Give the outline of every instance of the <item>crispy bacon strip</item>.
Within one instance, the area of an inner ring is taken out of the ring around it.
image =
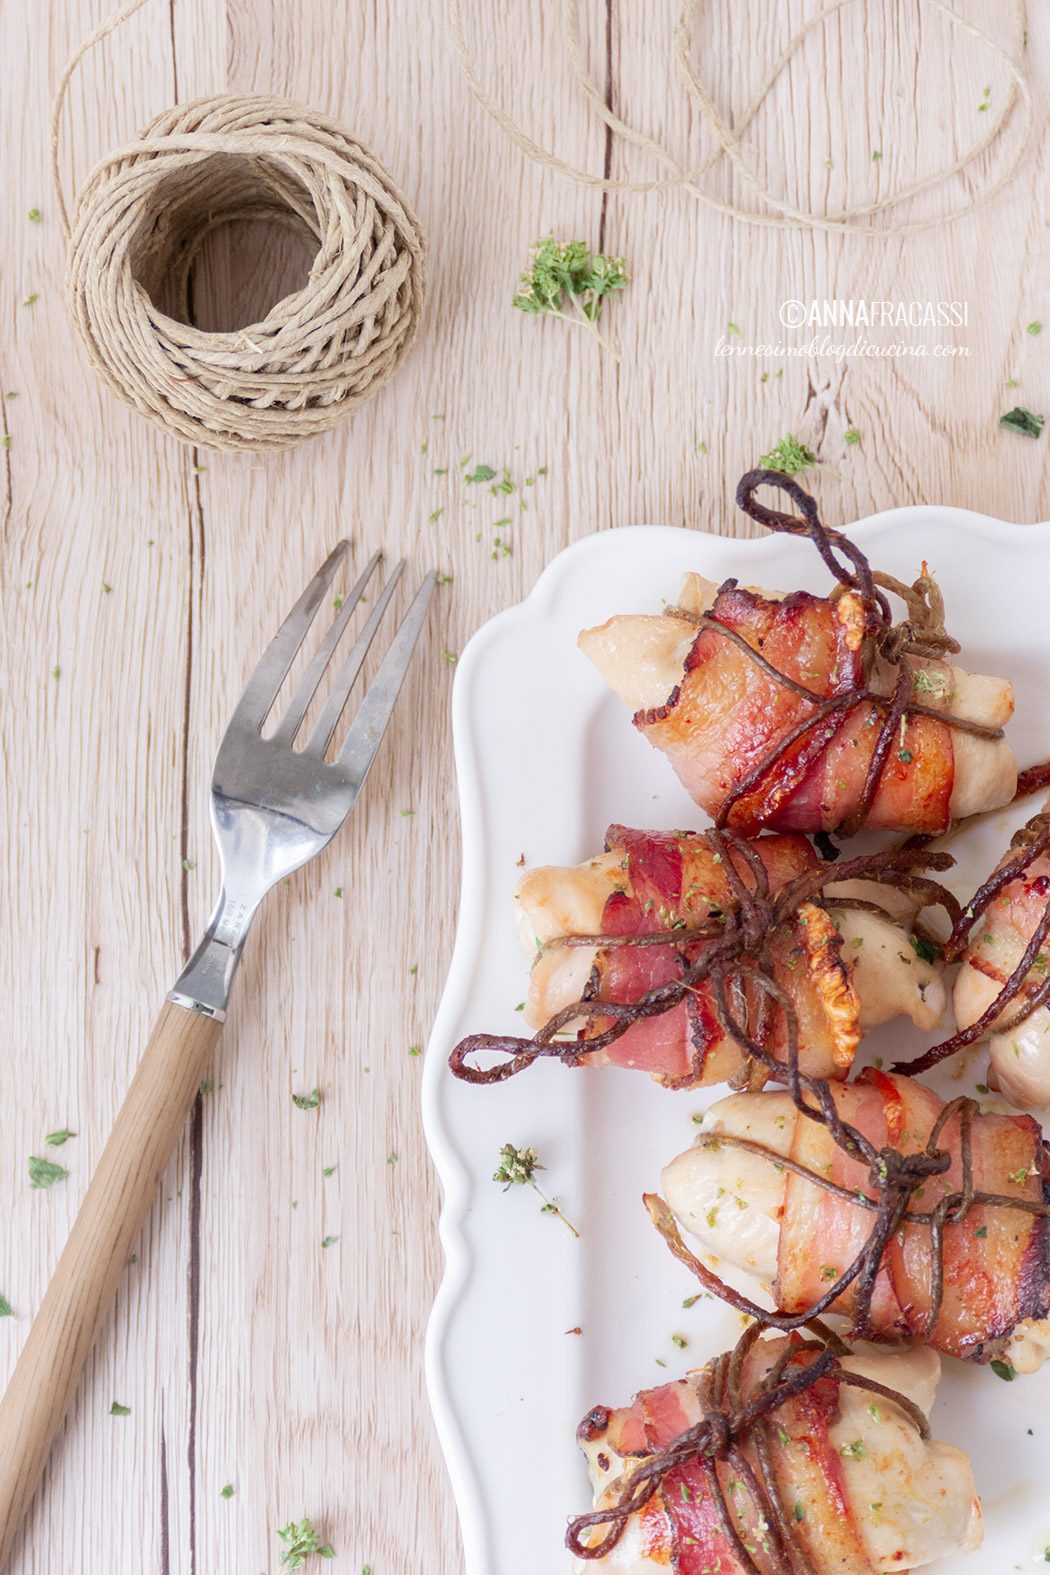
[[[857,631],[864,619],[859,597],[849,591],[834,602],[801,591],[774,601],[729,581],[723,585],[689,652],[684,678],[663,707],[634,714],[634,724],[668,756],[687,792],[720,823],[747,834],[765,827],[783,831],[833,830],[847,822],[860,798],[878,746],[887,707],[854,696],[865,683]],[[901,719],[885,756],[865,819],[866,826],[936,834],[947,829],[954,776],[952,728],[928,714],[913,714]],[[762,655],[762,666],[746,654],[742,646]],[[908,678],[904,699],[911,699],[911,668],[905,668]]]
[[[961,1120],[954,1117],[944,1125],[936,1146],[950,1158],[942,1173],[928,1176],[913,1195],[906,1217],[887,1243],[863,1333],[875,1338],[923,1338],[943,1353],[985,1361],[1024,1319],[1045,1317],[1050,1303],[1050,1222],[1044,1215],[977,1201],[964,1210],[949,1207],[941,1229],[943,1257],[933,1242],[930,1223],[943,1199],[959,1200],[965,1195]],[[852,1265],[870,1233],[872,1214],[849,1193],[877,1202],[879,1191],[869,1165],[846,1154],[821,1124],[798,1119],[790,1159],[818,1177],[827,1176],[840,1190],[830,1191],[794,1170],[787,1175],[774,1296],[783,1312],[794,1313],[813,1307]],[[856,1082],[830,1089],[839,1114],[878,1151],[910,1155],[922,1153],[945,1106],[937,1094],[912,1079],[867,1069]],[[1050,1166],[1038,1124],[1031,1117],[974,1114],[969,1125],[973,1192],[1022,1201],[1039,1209],[1050,1194]],[[827,1310],[853,1315],[858,1288],[855,1281]],[[932,1329],[928,1322],[935,1302],[940,1304]]]
[[[724,932],[725,922],[736,906],[729,852],[721,854],[700,834],[643,832],[613,825],[607,832],[606,847],[622,854],[626,889],[609,896],[601,930],[611,936],[643,935],[656,931],[689,933],[704,925],[715,932],[710,937],[665,945],[623,946],[599,952],[588,995],[594,1001],[634,1002],[655,988],[680,978]],[[824,908],[809,904],[768,939],[775,977],[796,1008],[808,1068],[846,1072],[860,1037],[859,1006],[840,956],[841,942]],[[743,1064],[740,1050],[724,1033],[717,1019],[710,982],[703,980],[671,1011],[633,1023],[621,1037],[593,1056],[591,1063],[643,1069],[666,1086],[677,1087],[727,1080],[740,1075]],[[790,881],[819,865],[810,844],[802,837],[768,837],[753,843],[772,898]],[[779,1015],[771,1026],[771,1049],[783,1058],[786,1049],[783,1019]],[[760,1022],[764,1000],[753,987],[745,988],[750,1022]],[[609,1027],[609,1019],[597,1016],[587,1024],[583,1039],[595,1037]]]

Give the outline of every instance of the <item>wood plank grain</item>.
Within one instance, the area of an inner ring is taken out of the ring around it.
[[[9,853],[0,876],[0,1001],[16,1047],[0,1064],[7,1141],[0,1152],[0,1193],[11,1205],[0,1253],[0,1288],[20,1317],[0,1324],[0,1379],[9,1371],[130,1075],[155,1001],[211,903],[216,875],[203,801],[211,757],[235,695],[280,614],[337,535],[350,534],[357,564],[376,546],[450,574],[359,812],[326,859],[276,891],[250,944],[213,1091],[203,1096],[56,1454],[11,1575],[97,1568],[119,1575],[239,1575],[276,1566],[275,1526],[309,1513],[352,1573],[453,1575],[461,1566],[450,1495],[429,1422],[420,1369],[421,1336],[441,1265],[435,1227],[440,1202],[418,1129],[418,1061],[451,949],[458,887],[458,829],[448,731],[453,656],[481,621],[522,597],[553,552],[592,529],[651,520],[740,533],[731,502],[736,477],[788,429],[818,449],[820,498],[833,522],[905,502],[943,501],[1025,521],[1050,515],[1050,449],[998,430],[998,415],[1015,401],[1048,408],[1047,338],[1026,335],[1028,321],[1046,318],[1046,138],[995,207],[956,226],[897,241],[768,231],[736,223],[675,192],[634,199],[579,191],[525,163],[468,98],[435,8],[413,0],[391,7],[274,0],[157,0],[90,60],[69,107],[79,170],[173,100],[229,88],[287,93],[330,111],[373,148],[401,181],[430,238],[430,301],[422,339],[393,382],[346,424],[303,450],[267,459],[192,454],[151,431],[100,390],[74,347],[62,307],[61,246],[46,178],[48,92],[72,43],[105,13],[101,0],[3,0],[0,49],[13,61],[0,112],[9,173],[0,249],[5,431],[2,664],[7,731],[0,782]],[[769,186],[802,203],[862,197],[959,155],[980,131],[982,90],[1006,83],[923,8],[856,6],[813,36],[772,93],[745,142]],[[746,343],[776,337],[782,299],[897,297],[969,301],[968,358],[716,360],[717,339],[733,320]],[[618,175],[650,173],[644,159],[612,142],[575,91],[549,6],[468,7],[469,29],[511,111],[566,156]],[[677,88],[668,41],[678,7],[587,3],[586,52],[619,113],[699,157],[711,143]],[[563,324],[526,319],[508,306],[530,240],[550,231],[587,237],[626,254],[634,281],[607,317],[620,365]],[[747,2],[704,8],[699,61],[721,107],[734,113],[811,4]],[[195,281],[201,320],[286,279],[292,260],[256,233],[216,239]],[[50,1193],[30,1192],[25,1159],[64,1121],[80,1135],[56,1154],[72,1174]],[[1050,15],[1030,7],[1028,54],[1040,132],[1046,127]],[[508,469],[519,488],[507,503],[461,481],[462,459]],[[999,35],[1001,6],[966,0],[964,13]],[[296,1110],[291,1092],[323,1089],[317,1111]],[[722,167],[710,189],[747,200]],[[947,194],[962,201],[976,176],[966,175]]]
[[[73,345],[64,307],[62,243],[48,176],[47,112],[51,85],[73,43],[98,19],[99,8],[79,3],[46,12],[6,5],[0,20],[5,58],[22,62],[4,98],[3,135],[11,186],[3,244],[3,391],[7,430],[9,503],[3,544],[4,824],[20,855],[4,862],[2,992],[6,1020],[18,1029],[0,1074],[5,1112],[3,1283],[18,1316],[0,1331],[5,1380],[50,1276],[149,1029],[151,1013],[179,958],[181,870],[178,843],[186,649],[186,468],[180,458],[99,388]],[[12,1569],[127,1568],[129,1557],[158,1570],[187,1509],[179,1465],[186,1449],[185,1151],[171,1168],[56,1450]],[[155,19],[128,24],[137,69],[100,59],[70,107],[78,170],[145,120],[174,91],[170,47],[155,38]],[[62,1160],[70,1178],[50,1191],[30,1191],[26,1166],[31,1152]],[[60,1150],[45,1150],[44,1135],[66,1124],[78,1135]],[[108,1415],[114,1400],[132,1408],[128,1419]]]

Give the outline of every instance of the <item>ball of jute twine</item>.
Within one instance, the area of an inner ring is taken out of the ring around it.
[[[145,2],[136,0],[85,41],[66,69],[55,102],[52,123],[56,194],[69,241],[68,276],[71,312],[93,367],[121,399],[154,423],[188,443],[226,450],[266,450],[284,448],[329,429],[387,381],[415,338],[425,293],[425,243],[419,225],[393,180],[367,149],[318,111],[274,97],[224,95],[176,106],[156,118],[137,138],[101,160],[80,190],[70,223],[58,173],[57,152],[63,100],[73,72],[85,52]],[[225,224],[263,220],[293,232],[315,254],[305,286],[277,302],[260,321],[235,331],[207,332],[190,325],[189,290],[192,268],[208,235]],[[156,304],[162,297],[179,314],[169,315]]]
[[[447,0],[451,40],[471,91],[484,110],[528,159],[582,187],[617,194],[638,194],[677,189],[725,216],[761,227],[851,233],[874,237],[900,237],[955,221],[987,205],[1012,181],[1025,159],[1032,137],[1034,115],[1031,90],[1022,64],[1027,38],[1024,0],[1005,0],[1012,36],[1007,48],[941,0],[919,0],[920,8],[939,16],[949,27],[981,44],[1010,77],[1010,87],[1000,110],[986,115],[982,133],[964,155],[925,177],[856,207],[824,213],[802,209],[769,188],[744,150],[743,137],[779,79],[812,34],[827,25],[835,16],[865,0],[828,0],[797,28],[775,59],[735,125],[717,109],[713,96],[696,72],[697,36],[704,0],[686,0],[673,36],[675,65],[689,99],[717,145],[699,166],[690,166],[658,140],[624,120],[610,108],[584,57],[579,0],[543,0],[544,9],[559,10],[562,40],[576,80],[595,113],[612,134],[645,153],[668,173],[655,178],[635,180],[600,176],[568,162],[538,142],[514,120],[482,82],[477,50],[468,43],[462,19],[462,0]],[[924,192],[944,186],[972,168],[1002,138],[1016,116],[1021,126],[1016,147],[1004,170],[984,188],[967,195],[964,201],[929,217],[897,220],[880,218]],[[702,178],[725,157],[743,183],[771,212],[741,207],[703,187]],[[493,56],[490,43],[482,58]]]

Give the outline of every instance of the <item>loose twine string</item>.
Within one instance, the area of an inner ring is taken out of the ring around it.
[[[597,175],[570,163],[532,139],[482,83],[474,53],[464,31],[461,0],[448,0],[451,37],[460,63],[475,98],[521,152],[533,162],[580,185],[610,193],[646,193],[677,188],[726,216],[764,227],[841,231],[874,236],[903,236],[957,220],[991,202],[1015,177],[1029,149],[1033,123],[1032,96],[1021,62],[1026,37],[1024,0],[1009,0],[1012,40],[1007,48],[940,0],[921,0],[923,4],[984,45],[1009,74],[1011,87],[1002,107],[973,148],[950,165],[868,203],[825,215],[798,207],[769,188],[743,150],[743,138],[781,74],[813,33],[859,0],[832,0],[803,23],[778,55],[735,126],[722,114],[693,66],[702,0],[689,0],[672,36],[675,62],[686,91],[719,146],[697,166],[691,168],[659,140],[629,124],[611,109],[585,62],[580,19],[580,0],[560,0],[562,39],[577,82],[597,115],[609,130],[653,158],[670,173],[651,180],[626,180]],[[872,218],[962,174],[1001,138],[1019,104],[1022,131],[1012,159],[992,184],[959,206],[936,215],[892,224],[871,224]],[[702,188],[702,179],[723,157],[772,213],[745,209]]]
[[[68,242],[68,282],[71,312],[93,367],[118,396],[153,423],[186,442],[228,451],[284,448],[330,428],[388,380],[415,338],[425,295],[425,240],[397,185],[370,151],[327,117],[302,105],[271,96],[222,95],[167,109],[130,143],[106,156],[89,175],[70,214],[61,179],[59,153],[64,105],[73,76],[85,55],[143,7],[147,0],[131,0],[84,39],[62,74],[51,110],[52,174],[58,209]],[[262,320],[235,331],[209,333],[191,325],[192,270],[207,236],[224,225],[260,220],[289,230],[315,253],[306,284],[273,305]],[[161,296],[177,300],[179,316],[169,315],[156,304]]]

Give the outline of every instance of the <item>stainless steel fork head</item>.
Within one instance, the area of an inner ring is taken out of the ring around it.
[[[405,564],[395,567],[338,674],[317,721],[301,748],[295,747],[311,699],[336,650],[352,614],[382,557],[376,553],[338,611],[271,736],[261,733],[293,661],[329,591],[349,544],[341,541],[306,588],[249,679],[217,752],[211,787],[211,818],[222,867],[222,892],[204,935],[167,1000],[224,1021],[230,992],[246,936],[262,898],[281,879],[310,860],[330,842],[354,806],[375,757],[408,668],[437,579],[427,574],[368,688],[335,760],[325,761],[326,752]]]

